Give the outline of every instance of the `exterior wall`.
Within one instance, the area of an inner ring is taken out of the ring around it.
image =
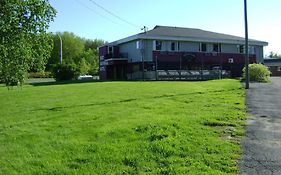
[[[255,46],[255,50],[257,61],[257,63],[263,63],[264,61],[264,59],[263,46]]]
[[[136,44],[137,40],[129,42],[128,43],[120,44],[119,46],[119,50],[120,54],[125,53],[127,54],[129,60],[127,61],[131,62],[134,62],[141,61],[142,58],[141,51],[140,49],[137,49]]]
[[[145,47],[144,56],[144,60],[147,61],[152,61],[153,59],[153,54],[152,56],[153,50],[153,40],[144,40],[144,49]]]
[[[180,46],[180,50],[178,51],[191,52],[198,52],[199,50],[199,44],[201,43],[195,42],[179,42]]]
[[[273,66],[268,66],[268,67],[271,72],[271,76],[281,76],[281,71],[280,70],[281,66],[275,66],[271,65]]]
[[[264,61],[264,65],[265,65],[269,68],[271,72],[271,76],[281,76],[281,59],[265,59]]]
[[[99,47],[99,64],[100,62],[99,67],[99,76],[100,80],[106,80],[107,75],[106,74],[106,70],[105,65],[101,65],[101,64],[104,60],[107,54],[107,50],[108,46],[101,46],[103,47]]]

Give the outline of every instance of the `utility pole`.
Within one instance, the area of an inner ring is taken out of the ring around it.
[[[249,57],[248,42],[248,26],[247,11],[247,0],[244,0],[244,7],[245,23],[245,75],[246,81],[245,79],[246,83],[245,88],[248,89],[249,89]]]
[[[142,63],[142,77],[144,82],[145,78],[145,69],[144,71],[145,67],[144,59],[145,53],[145,41],[143,38],[141,41],[141,49]],[[144,30],[145,35],[147,32],[147,27],[145,26],[140,30]]]

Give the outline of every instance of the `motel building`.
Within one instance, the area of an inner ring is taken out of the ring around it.
[[[99,70],[100,80],[138,80],[143,79],[148,80],[171,79],[198,79],[198,77],[206,77],[211,79],[213,75],[219,75],[219,77],[237,77],[241,76],[245,61],[244,52],[245,54],[245,39],[241,37],[202,30],[200,29],[186,28],[163,26],[156,26],[151,30],[141,33],[118,40],[99,47],[99,57],[100,61]],[[269,44],[264,41],[249,39],[249,59],[250,63],[264,63],[264,56],[263,48]]]

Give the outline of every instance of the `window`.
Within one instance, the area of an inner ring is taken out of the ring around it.
[[[239,47],[239,52],[240,54],[244,54],[245,52],[245,47],[246,46],[242,45],[237,46]],[[255,47],[253,46],[249,46],[248,49],[248,53],[251,54],[255,54]]]
[[[171,42],[170,49],[172,51],[179,51],[179,42]]]
[[[161,51],[162,49],[162,41],[160,41],[156,40],[155,43],[155,50]]]
[[[114,51],[113,47],[114,46],[108,46],[108,54],[113,54],[113,49]]]
[[[140,41],[136,41],[136,49],[140,49],[141,46]]]
[[[175,42],[171,42],[171,51],[175,51],[176,49],[176,43]]]
[[[213,44],[213,52],[221,52],[221,44]]]
[[[200,43],[200,46],[199,51],[202,52],[206,52],[207,50],[207,44],[205,43]]]
[[[239,53],[243,54],[245,49],[244,46],[245,45],[239,45]]]
[[[281,72],[281,67],[279,66],[278,65],[277,71],[280,72]]]
[[[255,47],[253,46],[249,46],[249,54],[255,54]]]

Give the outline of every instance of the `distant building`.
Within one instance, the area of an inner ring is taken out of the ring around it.
[[[264,60],[264,65],[268,66],[271,72],[271,76],[281,76],[281,59],[269,58],[265,59]]]
[[[245,41],[244,38],[235,36],[211,32],[198,29],[161,26],[156,26],[155,28],[149,31],[141,33],[122,39],[109,43],[99,48],[100,64],[100,80],[109,80],[146,79],[157,79],[157,74],[152,72],[172,70],[179,72],[175,74],[178,74],[182,75],[184,71],[187,73],[196,70],[222,70],[230,72],[230,76],[235,77],[240,76],[245,62],[244,53],[245,49],[244,45]],[[250,63],[263,63],[263,47],[268,45],[267,42],[249,39],[249,43]]]

